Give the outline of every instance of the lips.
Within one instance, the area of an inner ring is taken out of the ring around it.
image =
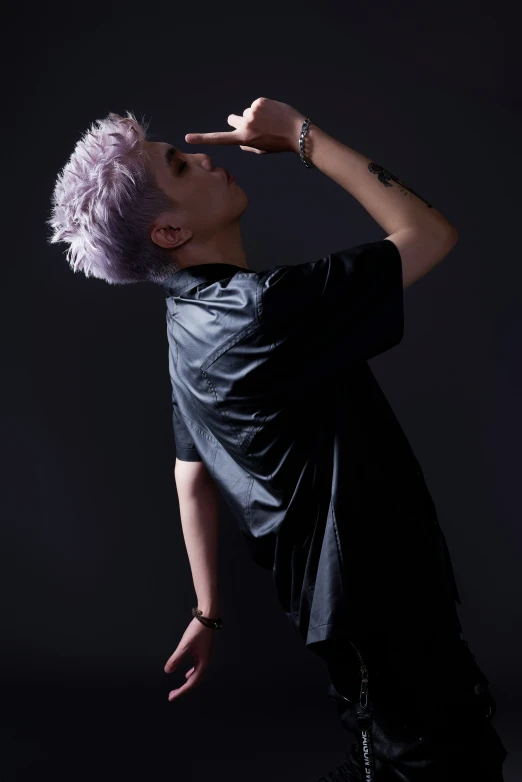
[[[234,181],[235,181],[235,177],[223,168],[221,169],[217,169],[220,170],[225,176],[228,184],[229,182],[229,184]]]

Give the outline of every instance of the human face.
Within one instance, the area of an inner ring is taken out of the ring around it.
[[[176,206],[173,210],[162,213],[151,228],[151,238],[156,244],[172,251],[181,266],[197,262],[218,262],[222,259],[234,263],[240,260],[237,243],[239,236],[238,221],[248,204],[248,198],[236,181],[229,182],[225,169],[214,167],[209,156],[204,153],[186,154],[165,142],[144,142],[149,167],[154,174],[158,186],[173,199]]]

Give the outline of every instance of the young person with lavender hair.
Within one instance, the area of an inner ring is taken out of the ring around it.
[[[191,155],[173,154],[171,144],[146,140],[148,127],[138,123],[131,111],[126,118],[113,113],[93,124],[76,146],[72,155],[59,174],[54,190],[52,214],[48,222],[53,230],[49,243],[66,242],[69,246],[66,257],[73,271],[102,279],[111,284],[125,284],[149,281],[159,283],[181,268],[200,263],[214,263],[224,260],[246,267],[245,255],[242,248],[239,221],[248,204],[247,196],[239,186],[228,189],[228,179],[224,169],[213,167],[208,155],[202,153]]]
[[[91,126],[58,176],[53,196],[50,243],[67,242],[67,260],[73,270],[117,284],[151,281],[162,285],[165,295],[176,458],[174,470],[182,525],[198,603],[192,619],[164,669],[171,673],[187,656],[194,659],[184,685],[168,694],[173,701],[200,684],[209,666],[216,629],[221,625],[217,569],[218,498],[221,493],[233,513],[254,562],[272,571],[278,601],[298,635],[329,666],[329,696],[336,702],[342,723],[352,737],[346,760],[328,775],[328,780],[397,780],[419,782],[468,779],[477,782],[501,782],[506,751],[492,723],[496,707],[485,677],[464,639],[456,607],[460,601],[448,548],[420,466],[367,361],[399,344],[404,334],[403,290],[432,270],[454,248],[459,235],[445,217],[385,168],[334,139],[289,104],[258,97],[241,115],[228,115],[232,131],[185,135],[187,144],[234,144],[256,154],[291,152],[332,179],[358,200],[388,235],[384,239],[338,250],[312,262],[279,265],[257,273],[247,266],[239,222],[249,202],[243,189],[204,152],[189,154],[163,142],[152,142],[136,117],[113,114]]]

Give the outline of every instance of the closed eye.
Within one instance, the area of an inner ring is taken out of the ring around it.
[[[178,170],[178,173],[181,173],[184,168],[185,168],[187,164],[186,161],[182,161],[182,162]]]

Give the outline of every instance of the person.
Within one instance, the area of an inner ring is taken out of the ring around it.
[[[186,134],[187,144],[234,145],[254,154],[293,152],[352,194],[388,234],[385,238],[335,250],[317,260],[254,271],[247,264],[239,223],[249,201],[243,189],[224,169],[215,167],[207,153],[185,153],[165,142],[152,142],[133,114],[108,116],[89,129],[58,176],[53,195],[50,242],[68,242],[67,259],[72,269],[119,285],[152,280],[164,290],[176,460],[174,470],[183,530],[198,603],[186,630],[164,669],[173,672],[187,655],[195,661],[182,686],[169,693],[169,701],[184,696],[201,683],[210,661],[216,629],[222,626],[216,559],[219,494],[231,508],[253,562],[272,571],[278,601],[299,637],[329,668],[329,696],[336,702],[340,719],[352,738],[346,760],[328,774],[328,780],[397,779],[415,782],[469,778],[475,782],[501,780],[506,751],[491,721],[497,708],[487,680],[465,641],[456,606],[460,601],[448,547],[418,459],[367,362],[400,343],[404,333],[404,290],[429,272],[449,254],[459,238],[456,228],[437,210],[388,170],[333,138],[289,104],[260,97],[240,115],[228,115],[233,131]]]

